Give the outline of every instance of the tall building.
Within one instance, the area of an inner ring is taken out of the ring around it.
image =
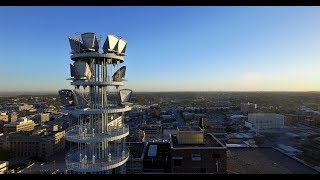
[[[70,80],[75,89],[71,90],[64,89],[59,91],[60,99],[64,106],[64,112],[72,114],[78,117],[78,124],[68,129],[66,133],[66,140],[76,143],[75,147],[66,154],[66,161],[67,173],[86,174],[94,173],[101,174],[123,174],[127,171],[125,163],[129,160],[129,151],[126,146],[125,139],[129,134],[129,127],[124,123],[124,119],[126,112],[130,111],[132,103],[129,102],[131,97],[132,91],[128,89],[119,89],[119,87],[124,85],[123,80],[126,70],[126,66],[119,67],[119,64],[123,63],[126,49],[126,42],[123,38],[112,35],[108,35],[106,40],[101,50],[99,50],[101,39],[98,40],[94,33],[82,33],[81,39],[70,37],[69,40],[72,52],[71,59],[74,63],[70,65],[71,76]]]

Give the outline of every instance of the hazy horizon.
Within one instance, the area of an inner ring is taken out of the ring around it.
[[[244,93],[248,93],[252,92],[253,93],[258,92],[265,93],[263,92],[268,92],[283,93],[281,92],[290,93],[309,93],[311,92],[320,93],[320,91],[134,91],[134,93],[198,93],[196,92],[203,93],[208,92],[208,93],[212,92],[213,93],[226,92],[230,92],[230,93],[234,92],[235,93],[239,93],[243,92]],[[53,94],[57,94],[58,96],[58,91],[54,92],[56,91],[7,91],[9,92],[0,91],[0,96],[13,95],[42,95]]]
[[[299,92],[320,91],[320,53],[319,49],[320,35],[320,7],[212,7],[139,7],[135,6],[129,7],[31,7],[0,7],[0,20],[6,25],[1,28],[0,61],[3,66],[0,75],[3,79],[0,88],[0,92],[30,92],[39,91],[56,93],[59,89],[72,89],[70,81],[65,79],[70,77],[69,66],[71,62],[70,57],[69,36],[77,37],[76,32],[93,32],[102,37],[103,43],[107,34],[121,35],[128,43],[125,61],[122,65],[127,66],[125,87],[138,92],[249,92],[257,91],[262,92]],[[114,16],[118,18],[109,18]]]

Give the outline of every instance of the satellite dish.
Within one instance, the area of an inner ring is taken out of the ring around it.
[[[117,36],[113,35],[108,35],[106,40],[103,46],[103,49],[104,53],[112,52],[116,52],[117,51],[117,47],[119,39]]]
[[[123,66],[117,70],[113,75],[113,77],[112,75],[113,81],[117,82],[121,82],[123,80],[121,79],[125,77],[126,67],[127,66]]]
[[[63,90],[59,90],[59,97],[62,104],[67,107],[71,106],[75,106],[75,102],[74,95],[73,91],[68,89],[61,89]]]
[[[124,54],[126,49],[127,42],[123,39],[119,39],[117,48],[117,52],[121,54]]]
[[[77,79],[85,80],[87,79],[91,79],[92,75],[90,68],[87,62],[85,61],[78,61],[74,62],[74,68],[72,69],[71,70],[75,69],[74,70],[74,77]],[[72,75],[72,72],[71,73]]]
[[[131,100],[132,90],[130,89],[121,89],[119,92],[119,93],[121,104],[129,104],[130,98]]]
[[[98,43],[97,38],[94,33],[88,32],[89,33],[85,33],[81,34],[81,36],[85,49],[83,50],[89,51],[93,51],[98,52],[99,48],[99,44]]]
[[[73,91],[74,95],[75,103],[76,105],[84,108],[84,107],[88,107],[89,103],[88,100],[87,100],[80,94],[76,91]]]
[[[83,51],[85,47],[83,43],[80,39],[72,37],[69,37],[69,41],[72,52],[71,52],[72,54],[76,53],[80,53],[83,52]]]

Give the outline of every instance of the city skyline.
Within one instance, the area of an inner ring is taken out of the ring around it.
[[[319,56],[320,24],[317,20],[320,16],[319,7],[1,7],[0,20],[6,25],[2,27],[0,51],[2,56],[0,61],[4,65],[0,74],[3,78],[3,84],[0,88],[0,92],[25,91],[34,91],[57,92],[58,89],[71,87],[66,79],[70,77],[68,66],[71,51],[67,39],[70,35],[77,37],[77,32],[95,32],[104,42],[107,34],[121,35],[129,42],[126,60],[123,65],[128,65],[126,85],[136,92],[181,91],[320,91],[320,85]],[[82,24],[87,19],[96,18],[91,24]]]

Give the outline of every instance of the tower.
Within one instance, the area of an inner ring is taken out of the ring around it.
[[[126,66],[118,67],[124,60],[125,52],[127,44],[123,38],[112,35],[108,35],[104,44],[100,51],[99,47],[100,39],[98,39],[94,33],[82,33],[80,38],[69,37],[69,41],[72,51],[70,69],[71,77],[67,80],[72,80],[71,84],[75,90],[63,89],[59,91],[59,97],[64,106],[63,111],[77,117],[77,125],[69,127],[66,131],[66,140],[72,142],[74,147],[67,153],[65,159],[67,173],[99,173],[97,174],[125,173],[125,164],[129,157],[129,151],[125,143],[126,136],[130,135],[128,125],[124,124],[124,117],[126,113],[131,110],[131,105],[130,100],[132,92],[130,89],[119,89],[124,85],[123,81],[125,76]]]

